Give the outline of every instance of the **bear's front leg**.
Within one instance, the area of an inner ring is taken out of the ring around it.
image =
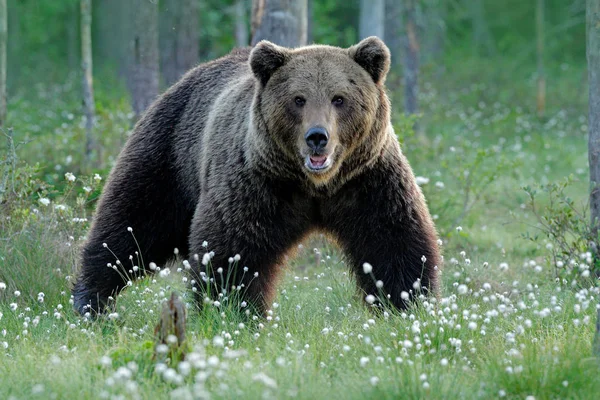
[[[310,222],[307,211],[308,202],[287,192],[282,194],[267,184],[232,182],[228,186],[233,192],[217,190],[202,195],[192,222],[190,241],[191,260],[195,259],[192,274],[200,303],[207,297],[213,300],[225,297],[234,290],[240,294],[239,300],[244,301],[259,314],[263,313],[272,302],[279,273],[287,251],[299,241],[308,231]]]
[[[327,203],[324,212],[326,227],[330,229],[337,238],[354,272],[359,286],[364,292],[364,296],[372,295],[376,298],[387,297],[395,307],[402,309],[420,293],[435,295],[438,289],[438,277],[441,261],[436,232],[423,196],[407,163],[402,162],[403,157],[392,162],[379,161],[377,165],[352,181]]]

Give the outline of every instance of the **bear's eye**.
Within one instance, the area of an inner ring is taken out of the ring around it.
[[[295,97],[295,103],[296,105],[301,107],[301,106],[305,105],[306,101],[305,99],[299,96]]]
[[[344,101],[344,99],[340,96],[335,96],[332,100],[332,104],[335,106],[339,106],[343,105]]]

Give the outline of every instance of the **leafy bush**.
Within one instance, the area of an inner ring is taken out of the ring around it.
[[[568,194],[569,187],[575,179],[571,176],[560,182],[554,182],[542,185],[528,186],[523,189],[528,195],[526,207],[534,216],[537,223],[535,235],[528,232],[524,233],[523,237],[530,241],[537,242],[543,241],[549,253],[545,256],[547,264],[554,268],[556,278],[561,279],[565,284],[569,281],[575,285],[577,276],[584,278],[589,278],[591,272],[597,275],[599,271],[598,259],[594,260],[593,253],[597,250],[598,237],[592,228],[586,206],[578,206]]]

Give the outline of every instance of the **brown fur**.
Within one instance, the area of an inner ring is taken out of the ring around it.
[[[381,282],[393,305],[404,308],[401,291],[414,293],[413,283],[420,278],[423,290],[437,291],[437,267],[441,263],[435,230],[426,203],[390,125],[390,105],[383,86],[390,62],[389,50],[378,38],[371,37],[348,49],[316,45],[291,50],[261,41],[253,50],[238,50],[225,57],[195,68],[153,104],[137,125],[109,178],[83,252],[82,270],[74,288],[75,306],[81,312],[102,310],[108,296],[125,286],[122,277],[106,265],[116,259],[102,244],[106,243],[124,265],[137,248],[127,227],[132,227],[145,261],[165,264],[177,246],[182,254],[202,256],[207,250],[215,252],[209,270],[196,261],[193,268],[198,287],[208,285],[199,278],[201,271],[214,278],[214,286],[226,286],[216,268],[223,268],[222,277],[228,277],[227,287],[244,285],[243,295],[261,311],[271,303],[279,270],[287,251],[310,232],[318,229],[335,238],[344,252],[362,290],[370,295],[379,293],[371,277],[362,273],[363,262],[372,263],[374,276]],[[314,126],[325,128],[330,137],[324,150],[331,166],[317,172],[306,167],[311,151],[303,137]],[[227,260],[240,253],[241,261],[233,266]],[[340,105],[331,101],[339,95],[344,99]],[[306,101],[299,106],[296,96]]]

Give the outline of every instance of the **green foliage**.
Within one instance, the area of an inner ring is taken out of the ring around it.
[[[335,0],[313,0],[313,20],[312,25],[314,40],[315,43],[326,44],[344,47],[351,45],[357,40],[357,35],[358,19],[360,2],[357,0],[346,1],[342,3]]]
[[[526,232],[523,237],[534,242],[545,241],[549,253],[546,257],[546,263],[554,269],[556,277],[565,282],[576,282],[578,275],[585,279],[590,278],[590,271],[597,275],[599,271],[598,261],[594,259],[592,253],[596,252],[598,241],[597,233],[592,228],[590,218],[583,206],[578,206],[568,192],[574,180],[574,176],[570,176],[561,182],[554,182],[543,185],[528,186],[523,189],[528,194],[527,208],[534,216],[536,220],[536,234]]]

